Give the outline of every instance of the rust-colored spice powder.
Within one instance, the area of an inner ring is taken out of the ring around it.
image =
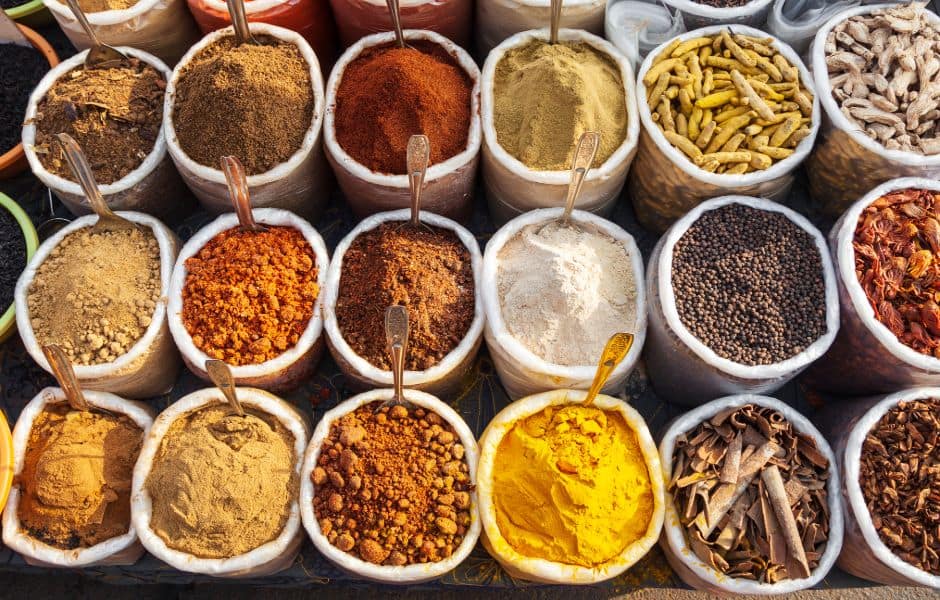
[[[220,359],[231,365],[257,364],[274,358],[296,345],[312,317],[319,292],[316,257],[309,243],[298,230],[290,227],[270,227],[264,232],[245,231],[237,227],[225,231],[212,238],[199,252],[186,261],[187,276],[183,291],[182,320],[195,345],[212,358]]]
[[[368,49],[345,68],[337,93],[335,116],[336,137],[340,146],[356,160],[374,171],[391,174],[406,173],[406,151],[409,137],[424,133],[430,140],[430,164],[437,164],[454,156],[466,149],[471,117],[471,80],[465,71],[445,49],[432,42],[409,40],[409,48],[401,49],[389,46]]]
[[[365,232],[356,238],[344,255],[338,297],[335,310],[339,328],[344,338],[356,353],[377,367],[386,370],[390,368],[384,326],[385,310],[393,304],[407,307],[410,321],[409,346],[405,361],[405,369],[420,371],[432,367],[456,347],[465,336],[474,317],[474,283],[470,253],[453,231],[440,228],[415,227],[391,221]]]
[[[940,263],[940,210],[937,193],[922,189],[905,189],[892,192],[871,203],[859,216],[854,241],[856,275],[878,319],[904,344],[923,354],[940,357]]]

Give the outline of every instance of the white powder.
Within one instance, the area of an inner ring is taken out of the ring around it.
[[[618,332],[632,333],[635,327],[637,290],[629,250],[621,243],[604,233],[586,229],[582,226],[567,227],[556,223],[530,225],[511,238],[499,252],[497,277],[502,316],[510,333],[532,352],[550,363],[568,366],[595,365],[609,337]]]

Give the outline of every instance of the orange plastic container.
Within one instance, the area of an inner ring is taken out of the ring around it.
[[[245,4],[248,22],[260,22],[283,27],[297,32],[308,41],[316,54],[325,79],[328,75],[337,56],[337,44],[334,21],[328,0],[247,0]],[[187,0],[189,8],[203,34],[226,27],[231,24],[225,0]]]
[[[0,508],[4,507],[12,484],[14,472],[14,459],[13,442],[10,428],[3,411],[0,411]]]
[[[14,177],[26,169],[27,161],[21,144],[18,144],[0,156],[0,180]],[[49,62],[50,68],[56,66],[59,62],[58,56],[50,44],[37,32],[25,26],[17,24],[17,26],[34,47],[42,53]]]
[[[404,29],[424,29],[433,31],[442,35],[465,49],[470,50],[470,41],[473,18],[473,0],[400,0],[401,23]],[[368,35],[392,30],[392,24],[385,0],[330,0],[343,46],[347,47]]]

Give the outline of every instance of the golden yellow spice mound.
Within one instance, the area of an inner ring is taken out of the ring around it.
[[[62,549],[86,548],[126,533],[130,522],[130,493],[132,474],[142,441],[143,430],[128,417],[94,412],[75,411],[62,403],[47,406],[35,419],[30,435],[23,470],[19,476],[22,494],[17,513],[22,527],[33,537],[47,544]]]
[[[499,444],[495,461],[493,492],[497,524],[502,535],[517,552],[526,556],[590,568],[601,565],[621,554],[625,548],[645,535],[653,512],[653,495],[647,466],[634,432],[619,413],[580,405],[551,406],[515,424]]]
[[[245,407],[245,417],[236,416],[227,405],[213,405],[182,416],[171,425],[162,440],[145,486],[152,499],[151,528],[170,548],[202,558],[215,559],[241,555],[277,538],[287,522],[291,504],[299,492],[299,481],[294,469],[295,461],[293,436],[282,423],[270,415]]]

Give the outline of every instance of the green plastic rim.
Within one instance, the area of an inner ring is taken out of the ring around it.
[[[44,9],[45,8],[43,0],[31,0],[23,4],[5,10],[6,14],[12,19],[17,20],[30,16]]]
[[[6,210],[13,216],[20,228],[26,241],[27,263],[31,260],[39,245],[38,234],[30,219],[23,209],[13,199],[0,192],[0,207]],[[5,339],[15,325],[15,307],[12,303],[0,317],[0,340]]]

